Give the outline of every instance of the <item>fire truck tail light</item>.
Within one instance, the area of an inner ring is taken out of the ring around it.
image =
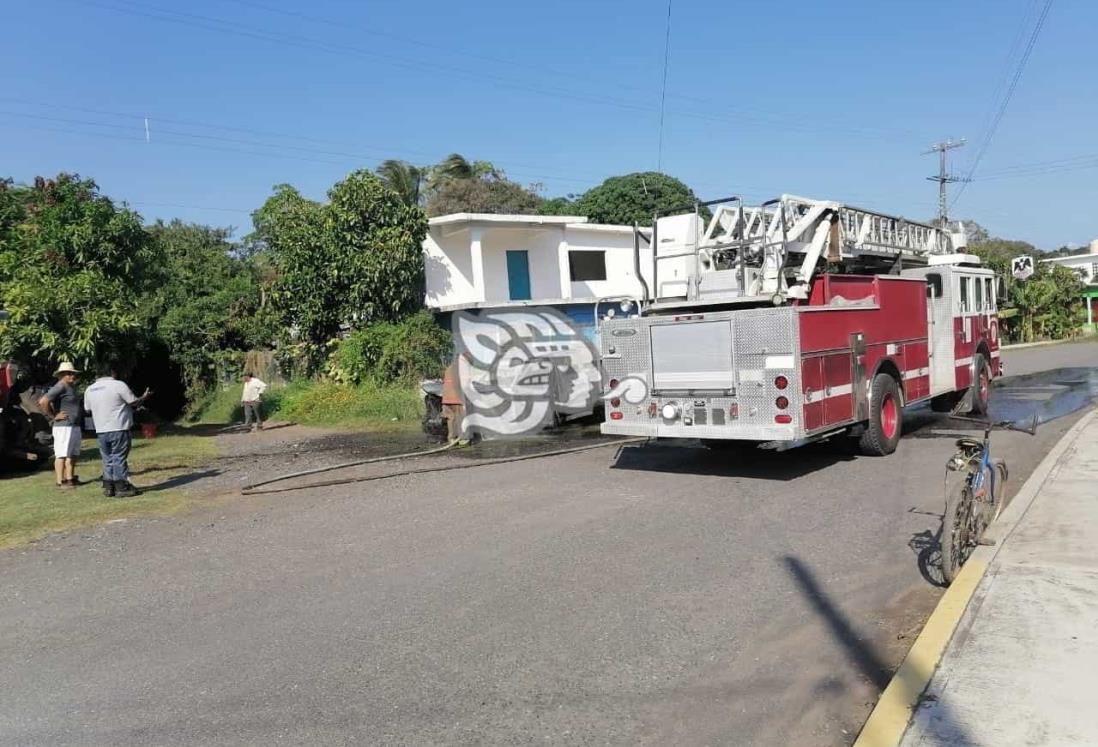
[[[658,414],[659,410],[658,404],[655,402],[651,402],[648,407],[648,413],[650,417],[654,417]]]
[[[784,424],[788,424],[792,422],[792,416],[788,414],[780,414],[776,415],[774,419],[775,423]]]
[[[610,401],[611,406],[615,408],[621,407],[620,406],[621,402],[620,398],[612,398]]]
[[[609,390],[612,391],[617,388],[620,383],[618,379],[613,378],[608,381]]]
[[[619,420],[623,419],[623,413],[619,411],[614,411],[610,413],[610,418],[613,420]]]
[[[734,403],[729,406],[729,415],[730,419],[738,419],[738,404]]]
[[[780,396],[776,398],[775,403],[776,407],[783,410],[788,408],[789,402],[788,398],[784,396]]]
[[[788,379],[784,376],[777,376],[774,381],[775,387],[780,390],[786,389],[788,385]]]

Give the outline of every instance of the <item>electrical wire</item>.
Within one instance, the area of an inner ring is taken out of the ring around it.
[[[657,172],[662,172],[662,159],[664,131],[665,110],[670,51],[670,41],[672,10],[672,0],[668,0],[665,37],[665,44],[659,114]]]
[[[995,135],[1010,102],[1016,90],[1021,77],[1043,28],[1054,0],[1045,0],[1042,10],[1031,33],[1001,102],[977,150],[972,164],[950,204],[950,210],[954,207],[964,193],[967,186],[972,180]]]
[[[490,73],[451,66],[441,66],[419,60],[379,53],[353,45],[273,32],[238,22],[144,4],[129,0],[114,0],[114,4],[96,0],[62,0],[111,12],[224,33],[316,51],[365,57],[387,65],[424,72],[493,81],[497,86],[552,97],[575,100],[586,104],[605,105],[632,111],[656,111],[657,107],[645,103],[597,94],[586,94],[563,88],[533,85]],[[703,111],[671,110],[672,115],[745,126],[748,119],[755,119],[758,126],[770,129],[777,127],[807,133],[844,132],[862,137],[898,140],[899,136],[871,128],[854,128],[829,125],[818,118],[807,124],[796,118],[780,120],[768,115],[759,116],[748,113],[725,114]],[[713,103],[709,100],[696,99],[709,106]],[[905,131],[903,139],[908,140],[912,135]]]

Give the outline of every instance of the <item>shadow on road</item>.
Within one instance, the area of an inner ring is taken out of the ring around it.
[[[847,658],[867,680],[882,692],[893,681],[893,674],[872,645],[863,640],[846,615],[820,585],[814,573],[799,558],[786,555],[782,559],[787,571],[797,585],[798,589],[825,624],[829,633],[842,647]],[[938,733],[947,733],[951,738],[948,744],[967,745],[977,743],[951,712],[947,705],[939,701],[935,720]],[[909,700],[924,697],[923,687],[932,673],[910,665],[905,661],[895,675],[897,686],[905,690]]]
[[[787,453],[761,449],[750,449],[728,452],[713,451],[699,446],[633,445],[621,447],[611,468],[631,470],[724,477],[734,477],[786,481],[797,479],[842,461],[849,461],[855,458],[848,450],[829,444],[815,444],[799,448],[796,458]]]
[[[144,492],[157,492],[179,487],[207,478],[216,476],[221,474],[221,470],[213,469],[207,469],[193,472],[177,476],[149,486],[142,486],[140,489]]]
[[[916,556],[918,569],[921,575],[927,582],[936,587],[943,588],[947,586],[941,570],[941,546],[940,541],[942,530],[940,525],[936,532],[928,529],[913,535],[909,541],[908,546]]]

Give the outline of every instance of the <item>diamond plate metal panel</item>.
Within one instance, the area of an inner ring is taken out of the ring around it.
[[[736,374],[735,393],[719,395],[701,392],[655,392],[644,402],[635,405],[621,402],[621,420],[607,420],[603,431],[668,437],[731,438],[754,440],[790,440],[804,436],[801,420],[802,397],[799,381],[799,315],[793,307],[751,309],[706,313],[705,320],[731,319],[733,327],[733,360]],[[652,390],[650,328],[653,324],[669,324],[667,317],[656,317],[607,320],[601,332],[604,381],[632,376],[643,378]],[[674,403],[685,417],[669,420],[662,418],[662,407]],[[792,424],[776,424],[774,418],[781,411],[793,416]],[[780,395],[789,399],[789,407],[779,411],[774,402]],[[789,381],[787,388],[780,391],[773,382],[780,374]],[[654,416],[648,412],[651,402],[658,407]]]

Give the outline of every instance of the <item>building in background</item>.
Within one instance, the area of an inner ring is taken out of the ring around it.
[[[1082,294],[1086,304],[1087,314],[1087,326],[1088,330],[1094,329],[1098,318],[1098,238],[1089,242],[1089,252],[1085,254],[1052,258],[1041,261],[1054,263],[1077,270],[1081,275],[1086,286]]]
[[[635,242],[633,226],[593,224],[581,216],[506,215],[461,213],[431,218],[424,244],[426,304],[442,325],[450,329],[453,312],[468,310],[501,310],[537,306],[554,308],[569,318],[574,328],[600,350],[599,326],[606,317],[637,314],[642,304],[653,297],[653,255],[649,242],[651,229],[642,229]],[[695,213],[658,219],[659,255],[675,254],[659,264],[660,296],[685,295],[690,266],[697,261],[693,254],[703,227]]]
[[[503,215],[462,213],[430,218],[428,234],[423,245],[426,269],[426,305],[448,326],[450,313],[459,310],[513,308],[528,306],[548,306],[563,312],[596,344],[596,317],[622,313],[621,301],[629,301],[633,307],[646,296],[645,283],[651,284],[651,249],[641,240],[639,261],[635,254],[632,226],[592,224],[580,216]]]

